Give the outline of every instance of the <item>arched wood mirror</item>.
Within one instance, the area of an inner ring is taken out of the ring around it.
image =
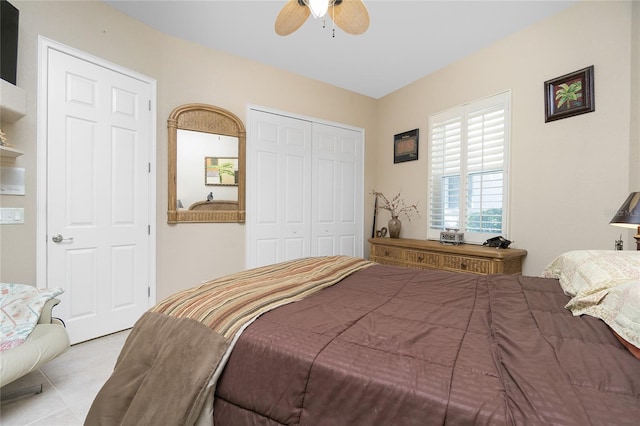
[[[169,169],[168,196],[168,223],[193,222],[245,222],[245,155],[246,133],[244,125],[238,117],[225,109],[205,104],[186,104],[173,109],[168,120],[168,165]]]

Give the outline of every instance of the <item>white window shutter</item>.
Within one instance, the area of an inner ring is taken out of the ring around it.
[[[506,92],[495,96],[461,106],[430,117],[430,130],[429,209],[427,238],[438,239],[440,231],[450,227],[464,231],[466,241],[479,243],[494,235],[507,235],[507,181],[509,130],[509,105],[510,93]]]
[[[429,215],[430,229],[436,229],[439,237],[439,231],[448,228],[460,228],[460,188],[459,181],[462,153],[462,109],[458,108],[441,114],[431,124],[430,129],[431,141],[429,145],[430,171],[430,184],[431,190],[429,200]]]

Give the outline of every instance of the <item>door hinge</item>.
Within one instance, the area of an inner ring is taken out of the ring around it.
[[[151,173],[151,164],[149,161],[148,166],[148,173]]]
[[[151,229],[149,224],[148,227],[148,235],[150,235]]]
[[[152,296],[151,295],[151,290],[149,286],[148,288],[148,297]]]
[[[148,108],[150,112],[151,110],[151,100],[149,100],[148,103]]]

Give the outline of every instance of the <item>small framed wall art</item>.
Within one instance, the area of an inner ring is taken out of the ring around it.
[[[238,186],[238,158],[205,157],[205,185],[217,185]]]
[[[545,82],[544,84],[545,98],[545,122],[548,122],[586,113],[595,111],[594,94],[594,65],[588,67]]]
[[[394,163],[410,161],[418,159],[418,154],[419,130],[417,129],[394,135]]]

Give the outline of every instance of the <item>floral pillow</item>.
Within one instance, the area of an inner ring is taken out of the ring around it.
[[[631,280],[640,280],[640,251],[587,250],[580,250],[565,253],[557,257],[543,272],[543,277],[559,279],[560,284],[566,294],[572,297],[583,297],[590,296],[595,303],[607,294],[608,289]]]
[[[623,344],[636,358],[640,359],[640,281],[628,281],[610,289],[606,295],[599,301],[594,303],[576,298],[572,299],[566,307],[575,315],[586,314],[601,319],[613,330],[615,335]]]
[[[558,279],[564,292],[572,297],[565,307],[571,311],[574,316],[585,314],[601,319],[611,328],[615,336],[636,358],[640,359],[640,251],[610,251],[584,250],[565,253],[554,260],[543,272],[544,277]]]
[[[57,288],[40,290],[34,287],[29,285],[9,283],[0,283],[0,352],[13,348],[23,343],[35,327],[46,302],[51,299],[64,292],[63,288]]]

